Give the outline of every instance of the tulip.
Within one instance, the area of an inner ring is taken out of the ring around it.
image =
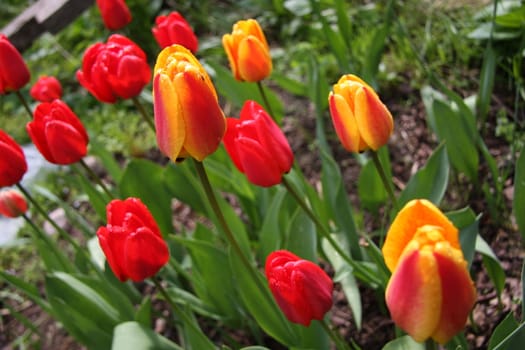
[[[20,192],[12,189],[8,189],[0,192],[0,214],[6,217],[13,218],[19,217],[26,213],[28,207],[25,199]]]
[[[0,34],[0,95],[19,90],[21,88],[29,82],[30,78],[30,73],[26,64],[20,52],[15,48],[4,34]]]
[[[118,34],[114,34],[109,37],[107,43],[97,43],[90,46],[85,52],[82,63],[82,69],[77,71],[76,75],[81,85],[97,98],[100,102],[111,103],[116,102],[118,98],[126,99],[136,97],[149,82],[151,78],[150,74],[151,72],[144,51],[132,41],[126,37]]]
[[[214,152],[220,144],[226,128],[226,121],[222,110],[219,105],[216,91],[208,75],[202,66],[189,50],[180,45],[175,44],[162,50],[158,57],[154,70],[153,92],[155,121],[157,142],[161,151],[167,156],[174,161],[190,156],[200,161]]]
[[[476,300],[476,292],[460,247],[457,228],[429,201],[421,199],[409,202],[398,214],[392,223],[382,249],[386,264],[392,274],[386,290],[386,302],[394,322],[415,340],[421,342],[430,338],[442,344],[448,342],[453,336],[464,328],[468,316]]]
[[[7,133],[0,129],[0,187],[11,186],[19,182],[27,171],[27,162],[23,150]]]
[[[196,53],[198,48],[198,40],[189,24],[180,13],[175,11],[165,15],[160,15],[155,19],[156,26],[152,28],[152,32],[158,44],[162,49],[173,44],[178,44],[183,46],[190,50],[192,53]]]
[[[124,200],[112,200],[107,206],[107,226],[100,227],[97,231],[99,243],[107,259],[108,264],[118,279],[123,282],[129,279],[138,282],[154,275],[168,262],[169,256],[168,247],[161,234],[160,229],[146,206],[137,198],[128,198]]]
[[[226,150],[235,165],[241,172],[246,174],[249,181],[259,186],[268,187],[281,183],[282,175],[290,171],[293,161],[293,153],[283,133],[263,108],[254,101],[247,101],[242,108],[239,119],[233,118],[227,118],[227,130],[223,140]]]
[[[111,30],[116,30],[120,29],[124,27],[131,22],[132,18],[130,11],[124,0],[97,0],[96,2],[101,14],[105,27]]]
[[[234,24],[232,34],[227,34],[223,36],[222,41],[235,79],[240,81],[257,82],[265,78],[271,74],[272,68],[272,62],[269,47],[264,34],[257,21],[253,19],[239,21]]]
[[[304,260],[288,251],[284,250],[279,250],[271,253],[266,259],[265,270],[270,289],[278,305],[288,319],[292,322],[301,324],[305,326],[309,326],[312,320],[322,320],[324,316],[330,309],[332,305],[332,297],[333,283],[330,277],[316,264],[308,260]]]
[[[377,150],[388,142],[388,140],[393,130],[393,118],[387,107],[382,103],[379,97],[373,89],[361,79],[354,75],[349,74],[341,77],[337,84],[333,85],[333,90],[329,95],[329,106],[332,119],[336,132],[344,148],[351,152],[360,152],[368,149]]]
[[[60,99],[62,95],[62,88],[60,83],[55,77],[51,76],[41,76],[37,81],[30,89],[30,94],[32,98],[40,102],[51,102],[56,99]]]
[[[47,160],[51,163],[61,165],[66,165],[74,163],[78,161],[86,155],[89,138],[87,132],[79,119],[69,107],[62,100],[55,100],[52,102],[46,102],[39,104],[35,110],[33,121],[29,122],[26,127],[27,131],[36,147],[44,157]]]

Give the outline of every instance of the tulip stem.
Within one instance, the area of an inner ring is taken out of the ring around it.
[[[114,199],[114,197],[107,187],[97,175],[86,163],[82,157],[79,162],[80,164],[85,170],[88,174],[88,178],[91,177],[102,189],[109,199]]]
[[[203,186],[205,192],[213,211],[215,214],[225,234],[228,241],[249,272],[253,275],[254,279],[261,289],[264,288],[260,282],[259,276],[253,266],[243,252],[232,231],[227,223],[216,198],[205,169],[203,163],[199,161],[195,161],[196,170]]]
[[[141,115],[144,120],[155,133],[155,126],[152,118],[147,112],[142,104],[137,97],[133,97],[131,98],[135,106],[139,111]]]
[[[261,95],[264,102],[266,108],[268,112],[275,121],[276,119],[276,117],[273,112],[270,104],[266,94],[264,90],[264,88],[260,80],[259,82],[258,80],[257,85],[258,89]]]
[[[330,326],[324,319],[319,321],[322,327],[329,336],[336,346],[337,350],[350,350],[350,348],[341,336],[340,333],[330,327]]]
[[[362,266],[351,259],[351,257],[346,254],[341,247],[335,240],[311,209],[297,192],[287,179],[284,176],[282,179],[282,183],[284,186],[300,206],[315,224],[317,228],[317,232],[320,232],[323,237],[329,242],[334,249],[356,272],[360,272],[362,275],[367,277],[368,281],[372,281],[380,286],[381,284],[380,280],[375,276],[369,273],[369,272],[362,268]]]
[[[29,115],[30,120],[34,119],[33,118],[33,114],[26,100],[22,94],[18,89],[15,93],[22,104]]]
[[[436,350],[438,349],[437,345],[433,339],[431,338],[430,338],[425,341],[425,350]]]
[[[391,181],[389,181],[382,165],[377,152],[375,151],[371,151],[370,154],[371,152],[372,159],[377,170],[379,174],[385,188],[391,200],[394,207],[395,207],[396,211],[399,211],[399,208],[398,203],[391,185]]]

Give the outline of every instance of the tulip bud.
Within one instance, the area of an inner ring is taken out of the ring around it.
[[[442,344],[448,342],[453,336],[464,328],[468,316],[476,300],[476,292],[460,247],[457,228],[428,200],[412,200],[400,211],[392,223],[382,249],[386,264],[393,273],[386,290],[386,302],[394,322],[418,342],[431,338]]]
[[[153,86],[154,108],[157,142],[160,149],[164,154],[174,161],[190,156],[200,161],[214,152],[220,144],[226,128],[226,122],[223,112],[218,103],[218,97],[210,78],[202,66],[189,50],[180,45],[175,44],[162,50],[158,57],[154,70],[154,81]]]
[[[259,186],[268,187],[281,183],[282,175],[290,171],[293,161],[293,154],[284,134],[262,107],[254,101],[246,101],[240,113],[240,119],[232,118],[227,118],[227,130],[223,140],[227,152],[239,171],[245,173],[249,181]]]
[[[223,36],[222,41],[235,79],[241,81],[256,82],[265,78],[271,74],[272,68],[272,62],[269,47],[264,34],[257,21],[253,19],[239,21],[234,24],[232,34],[227,34]]]
[[[393,130],[393,119],[387,107],[383,104],[374,90],[362,80],[356,76],[349,74],[341,77],[337,84],[333,85],[333,90],[329,95],[329,106],[332,119],[336,132],[344,148],[351,152],[360,152],[368,149],[377,150],[388,142],[388,140]]]
[[[175,11],[167,15],[161,15],[156,18],[156,26],[152,28],[152,32],[157,42],[162,49],[173,44],[178,44],[185,47],[195,54],[198,48],[198,40],[193,31],[188,23],[180,13]]]
[[[110,30],[118,30],[124,27],[131,22],[132,18],[130,11],[124,0],[97,0],[96,3],[100,11],[105,27]]]
[[[56,99],[60,99],[62,95],[62,88],[60,83],[55,77],[51,76],[41,76],[37,81],[30,89],[30,94],[32,98],[40,102],[51,102]]]
[[[332,297],[333,283],[330,277],[317,265],[310,261],[302,259],[288,251],[280,250],[271,253],[266,259],[265,270],[270,289],[278,305],[288,319],[292,322],[301,324],[305,326],[309,326],[312,320],[322,320],[324,316],[330,309],[332,305]]]
[[[168,247],[161,234],[160,229],[146,206],[137,198],[128,198],[124,200],[113,200],[107,206],[107,226],[98,228],[97,233],[100,246],[103,251],[112,270],[118,279],[123,282],[129,279],[138,282],[156,274],[169,260],[169,252]]]
[[[0,214],[6,217],[13,218],[19,217],[26,213],[28,207],[25,199],[21,193],[17,191],[12,189],[8,189],[0,192]]]
[[[27,171],[27,164],[23,149],[6,133],[0,129],[0,187],[11,186],[19,182]]]
[[[69,107],[62,100],[55,100],[52,102],[45,102],[38,105],[34,113],[34,119],[27,124],[26,128],[33,142],[45,159],[54,164],[65,165],[75,163],[85,156],[87,152],[87,146],[89,139],[87,132],[79,119]]]
[[[101,102],[110,103],[116,102],[118,98],[126,99],[136,97],[149,82],[151,78],[151,73],[147,58],[143,50],[132,41],[126,37],[118,34],[114,34],[109,37],[107,43],[96,43],[87,48],[83,57],[81,70],[77,71],[77,78],[81,85],[89,91],[96,98]]]
[[[30,73],[26,64],[20,52],[15,48],[4,34],[0,34],[0,95],[19,90],[21,88],[29,82],[30,78]]]

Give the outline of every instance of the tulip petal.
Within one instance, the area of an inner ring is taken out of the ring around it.
[[[238,64],[239,74],[243,80],[253,82],[262,80],[270,74],[272,70],[272,61],[268,49],[254,36],[248,36],[239,42],[238,53]]]
[[[176,161],[182,149],[186,135],[186,129],[184,123],[182,108],[177,95],[171,82],[167,75],[160,73],[155,76],[153,85],[154,105],[154,110],[156,133],[157,143],[161,151],[172,160]]]
[[[239,160],[242,164],[242,168],[249,181],[259,186],[265,187],[269,187],[280,183],[282,178],[282,173],[272,155],[267,152],[258,142],[252,139],[244,137],[237,138]]]
[[[51,162],[62,165],[70,164],[78,161],[86,155],[87,151],[87,145],[83,139],[82,135],[70,125],[60,121],[51,121],[46,124],[44,132],[46,135],[46,140],[50,154],[52,158]]]
[[[25,173],[27,172],[27,164],[25,156],[21,147],[6,133],[0,129],[0,154],[2,155],[2,159],[0,159],[0,187],[9,186],[13,185],[20,181]]]
[[[467,264],[462,255],[461,251],[452,248],[447,244],[437,244],[434,254],[437,264],[442,287],[442,295],[441,318],[438,327],[431,337],[443,345],[465,326],[469,314],[476,300],[476,292],[467,269]]]
[[[169,258],[169,251],[167,246],[163,239],[155,234],[148,227],[141,227],[135,232],[129,235],[126,239],[122,252],[125,257],[125,265],[126,272],[131,280],[138,282],[157,273],[159,269],[163,267],[167,262]]]
[[[362,142],[354,113],[344,98],[338,94],[330,93],[329,98],[329,105],[334,127],[339,138],[344,148],[351,152],[358,152],[362,150],[361,147]]]
[[[242,164],[239,158],[236,142],[238,135],[238,130],[237,126],[238,126],[241,120],[234,118],[226,118],[227,126],[225,134],[223,138],[223,142],[227,152],[237,169],[243,173],[244,171]]]
[[[126,273],[122,268],[124,262],[122,252],[120,251],[125,238],[125,232],[124,232],[116,227],[111,227],[111,231],[110,233],[106,227],[100,227],[96,233],[98,237],[99,244],[106,257],[108,264],[117,278],[123,282],[129,278]]]
[[[422,199],[418,199],[409,202],[405,206],[397,215],[391,225],[384,243],[382,250],[387,267],[393,272],[396,268],[399,259],[403,251],[407,245],[412,239],[420,226],[431,225],[443,228],[444,240],[448,241],[453,248],[460,249],[458,230],[438,208],[428,200]]]
[[[386,302],[395,323],[417,341],[422,342],[431,336],[439,323],[442,299],[441,294],[441,285],[439,277],[437,264],[431,250],[426,249],[419,251],[417,242],[413,241],[403,255],[387,286],[386,293]]]
[[[365,86],[364,86],[356,91],[355,98],[355,110],[354,108],[355,117],[361,137],[364,141],[372,150],[376,150],[387,143],[393,129],[393,119],[389,111],[376,94]]]
[[[237,48],[236,41],[234,36],[230,34],[224,34],[222,40],[223,46],[227,55],[228,61],[234,77],[237,80],[242,80],[237,67]]]
[[[218,148],[226,129],[226,119],[218,103],[214,90],[210,89],[210,85],[204,76],[193,71],[185,71],[176,75],[173,81],[179,104],[186,107],[181,111],[184,119],[185,131],[184,149],[192,157],[200,161],[212,153]]]

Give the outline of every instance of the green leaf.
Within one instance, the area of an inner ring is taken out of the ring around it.
[[[287,234],[288,240],[286,248],[290,251],[304,259],[307,259],[315,262],[317,255],[317,238],[315,225],[310,218],[304,211],[302,208],[298,208],[290,219],[287,229],[288,233]]]
[[[445,193],[447,187],[449,174],[449,164],[446,150],[443,143],[437,147],[429,158],[425,166],[418,170],[410,179],[405,188],[400,195],[398,199],[399,206],[402,207],[411,200],[417,198],[426,198],[438,206]]]
[[[511,312],[505,317],[495,329],[489,341],[488,350],[500,350],[509,349],[507,350],[521,349],[525,343],[525,323],[518,324]]]
[[[476,102],[477,108],[478,119],[484,122],[489,109],[490,104],[493,90],[497,59],[496,52],[489,41],[489,44],[486,48],[484,54],[480,77],[480,85]]]
[[[91,139],[89,145],[90,143],[90,153],[95,155],[101,160],[102,164],[111,176],[116,184],[119,182],[123,172],[118,163],[115,159],[112,153],[107,150],[107,147],[99,144],[95,139]]]
[[[156,333],[138,322],[130,321],[131,322],[120,323],[114,330],[113,341],[111,347],[112,350],[127,350],[131,349],[136,350],[185,350],[166,338]]]
[[[81,188],[83,192],[87,194],[90,204],[100,218],[106,218],[106,205],[108,204],[108,200],[105,195],[98,191],[94,183],[89,180],[84,176],[80,175],[81,171],[78,167],[77,175],[70,178],[71,182],[75,184],[77,188]]]
[[[280,189],[272,198],[262,224],[259,234],[259,256],[264,259],[273,251],[278,249],[283,246],[283,242],[285,234],[285,226],[280,224],[280,216],[283,212],[282,209],[283,201],[288,192]]]
[[[517,160],[514,179],[513,213],[516,219],[516,222],[522,238],[522,242],[525,242],[525,200],[523,200],[525,197],[525,149],[522,150],[518,160]]]
[[[362,167],[358,177],[357,186],[358,193],[361,205],[366,209],[370,210],[377,213],[381,205],[383,205],[388,198],[388,194],[380,177],[376,167],[372,161],[368,160]]]
[[[483,263],[487,271],[487,273],[493,282],[499,298],[503,290],[505,285],[506,275],[501,263],[491,248],[485,240],[478,234],[476,241],[476,251],[482,254],[483,258]]]
[[[0,279],[3,279],[5,282],[10,284],[18,290],[22,292],[29,298],[34,302],[40,306],[44,311],[50,314],[53,312],[49,304],[45,299],[40,296],[40,293],[36,286],[28,283],[21,279],[4,271],[0,270]]]
[[[291,324],[285,317],[277,305],[270,291],[266,281],[256,269],[252,269],[256,275],[248,271],[247,268],[241,260],[234,252],[229,253],[231,267],[236,280],[236,284],[243,303],[257,322],[266,333],[283,344],[290,347],[299,346],[300,340],[298,326]]]
[[[467,207],[462,209],[446,213],[446,215],[459,230],[460,243],[465,259],[468,263],[469,269],[475,254],[476,241],[478,236],[479,220],[471,208]]]
[[[410,336],[406,335],[398,338],[387,343],[382,349],[383,350],[425,350],[425,346],[423,343],[419,343],[412,339]]]
[[[138,307],[134,317],[134,320],[146,327],[150,327],[152,320],[152,301],[150,296],[145,296]]]
[[[132,197],[136,197],[140,198],[150,211],[164,235],[173,232],[171,205],[171,196],[164,184],[164,168],[161,166],[151,161],[142,159],[133,159],[128,164],[125,170],[119,185],[120,191],[123,198]]]
[[[206,214],[207,210],[206,204],[203,198],[204,194],[201,190],[200,184],[197,176],[193,173],[188,161],[176,164],[170,163],[165,169],[163,176],[165,185],[169,194],[173,197],[190,206],[194,210],[202,214]]]

